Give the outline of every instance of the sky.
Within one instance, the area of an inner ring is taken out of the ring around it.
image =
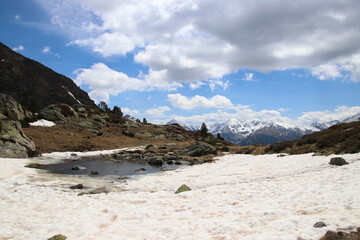
[[[155,123],[164,123],[172,119],[197,124],[204,122],[220,122],[233,118],[241,120],[269,120],[299,126],[306,126],[313,122],[323,122],[343,119],[354,115],[360,111],[360,0],[305,0],[301,1],[279,0],[220,0],[142,0],[132,1],[110,0],[0,0],[0,41],[22,55],[35,60],[70,78],[96,102],[106,101],[110,108],[116,105],[126,114]]]

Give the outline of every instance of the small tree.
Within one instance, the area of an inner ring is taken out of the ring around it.
[[[109,109],[107,104],[105,103],[107,102],[101,101],[98,105],[98,106],[100,109],[101,110],[104,112],[111,112],[110,109]]]
[[[222,138],[219,131],[217,134],[217,137],[216,138],[220,140],[224,140],[223,136]]]
[[[146,118],[143,118],[143,123],[146,124],[148,123]]]
[[[123,114],[121,110],[118,106],[115,105],[113,108],[113,110],[111,112],[116,115],[122,117],[123,117]]]
[[[200,128],[200,133],[201,137],[205,138],[206,137],[207,137],[208,130],[205,123],[202,123],[201,130]]]

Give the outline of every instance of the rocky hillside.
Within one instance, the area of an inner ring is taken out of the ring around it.
[[[355,122],[345,123],[340,123],[322,131],[312,133],[304,136],[298,140],[281,142],[270,145],[264,149],[265,153],[276,153],[283,152],[291,154],[299,154],[311,152],[316,152],[319,154],[328,154],[333,153],[337,154],[344,153],[355,153],[360,152],[360,120]]]
[[[94,108],[96,108],[96,106],[85,91],[81,90],[71,79],[55,72],[47,67],[33,60],[27,58],[15,52],[0,42],[0,93],[11,95],[24,106],[35,113],[50,104],[64,103],[69,105],[80,104],[84,104]]]

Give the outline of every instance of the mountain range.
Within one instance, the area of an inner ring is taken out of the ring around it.
[[[235,119],[233,118],[220,123],[206,123],[209,132],[216,136],[218,132],[226,140],[231,142],[237,145],[241,145],[245,146],[255,144],[264,144],[266,145],[281,141],[285,141],[299,139],[303,136],[310,133],[323,130],[340,123],[338,120],[320,123],[316,122],[312,123],[308,128],[292,126],[280,123],[276,123],[271,121],[243,120]],[[178,124],[191,131],[196,131],[200,129],[200,126],[196,126],[173,119],[166,124]],[[350,118],[343,121],[345,122],[359,121],[360,117],[360,113]]]

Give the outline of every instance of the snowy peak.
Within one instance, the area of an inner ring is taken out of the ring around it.
[[[335,120],[326,122],[321,123],[317,122],[311,124],[310,126],[311,130],[316,131],[321,131],[326,129],[334,125],[336,125],[340,123],[338,120]]]
[[[348,123],[353,122],[360,121],[360,113],[357,113],[357,114],[349,118],[348,118],[341,122],[344,123]]]
[[[177,124],[178,124],[187,130],[191,131],[195,131],[200,130],[200,126],[194,126],[190,124],[178,121],[176,119],[172,119],[172,120],[166,123],[166,125]]]

